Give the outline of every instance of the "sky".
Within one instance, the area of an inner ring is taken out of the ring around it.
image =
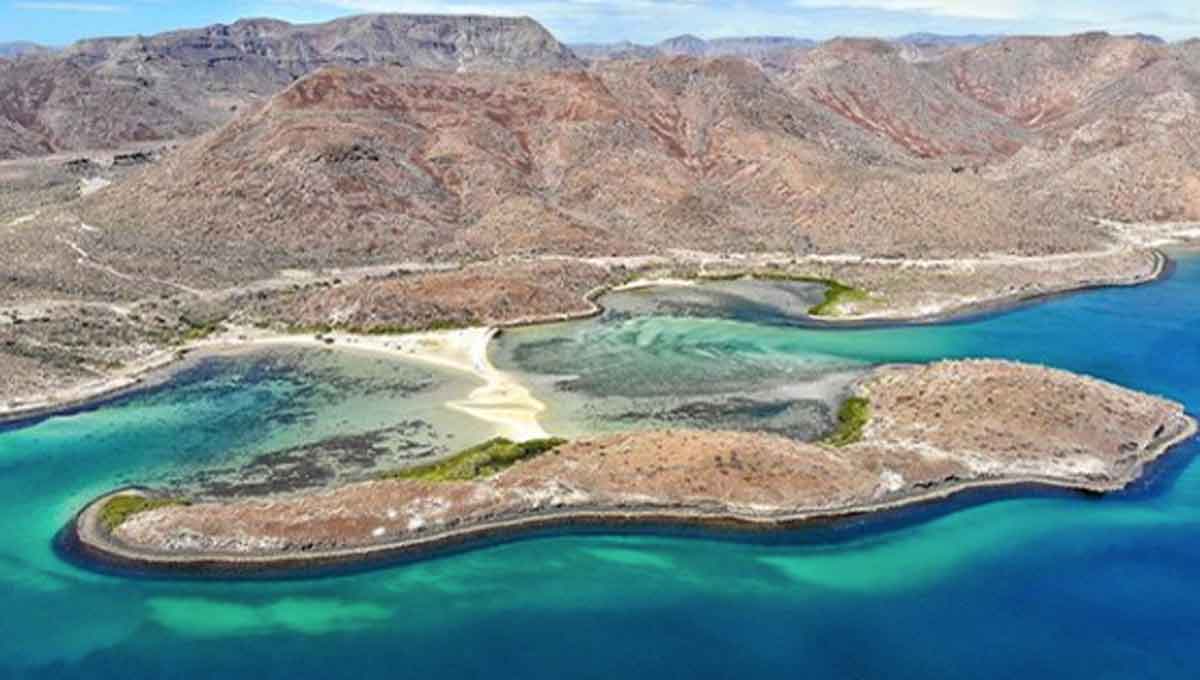
[[[895,36],[918,31],[945,33],[1063,34],[1094,30],[1153,33],[1172,40],[1200,36],[1200,0],[857,0],[0,0],[0,42],[25,40],[60,46],[87,37],[154,33],[173,29],[231,22],[239,18],[266,16],[300,22],[325,20],[351,14],[371,12],[525,15],[541,21],[563,42],[608,42],[624,40],[647,43],[688,32],[707,38],[738,35],[782,35],[820,39],[841,35]]]

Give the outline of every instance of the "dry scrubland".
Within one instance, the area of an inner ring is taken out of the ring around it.
[[[110,533],[95,522],[101,503],[90,508],[79,524],[85,544],[148,562],[179,560],[316,559],[345,551],[403,547],[414,542],[442,539],[496,525],[561,521],[590,516],[622,521],[674,519],[771,523],[847,513],[946,494],[974,485],[1028,481],[1103,491],[1120,488],[1140,475],[1143,466],[1193,429],[1180,405],[1056,370],[993,361],[945,362],[923,367],[883,367],[867,378],[858,390],[869,403],[869,416],[859,441],[838,447],[743,433],[664,432],[617,435],[565,444],[473,480],[397,479],[360,483],[320,493],[221,503],[203,502],[145,510],[126,519]]]
[[[1008,186],[970,174],[912,167],[902,152],[813,102],[791,96],[751,64],[734,60],[680,60],[625,63],[589,72],[450,74],[404,69],[324,70],[292,86],[259,110],[181,149],[158,167],[87,199],[79,208],[86,221],[178,245],[170,260],[185,268],[214,260],[241,264],[228,275],[239,278],[288,266],[338,266],[409,259],[473,259],[526,254],[609,256],[660,252],[681,246],[713,252],[853,253],[906,257],[1006,252],[1033,255],[1089,249],[1103,242],[1085,220],[1050,197],[1036,201]]]
[[[591,313],[596,307],[586,296],[615,280],[614,274],[604,268],[583,262],[552,261],[509,261],[469,266],[459,270],[371,280],[355,284],[310,289],[270,296],[259,303],[249,301],[242,309],[258,320],[291,320],[301,328],[333,327],[371,333],[454,327],[508,325],[522,321]]]

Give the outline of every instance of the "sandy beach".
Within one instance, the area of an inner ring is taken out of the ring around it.
[[[229,354],[276,346],[323,348],[383,355],[396,359],[430,364],[470,374],[483,383],[462,399],[447,402],[448,407],[493,425],[497,436],[522,441],[548,436],[537,419],[546,407],[515,379],[492,365],[488,357],[488,344],[497,331],[492,328],[476,328],[395,335],[362,336],[335,332],[318,336],[275,333],[254,328],[234,327],[224,332],[174,349],[161,351],[123,368],[111,377],[89,382],[30,401],[6,403],[0,411],[0,421],[34,417],[116,394],[168,376],[176,363],[184,356],[193,358],[207,354]]]
[[[664,278],[640,278],[612,288],[610,292],[630,291],[647,288],[668,287],[688,287],[695,286],[703,281],[699,279]]]
[[[511,376],[494,368],[488,356],[488,344],[497,331],[492,328],[469,328],[444,331],[434,331],[397,335],[365,336],[334,332],[318,336],[269,333],[252,329],[238,329],[192,345],[194,350],[219,353],[271,346],[318,347],[383,355],[398,359],[425,363],[470,374],[483,383],[462,399],[447,402],[447,407],[494,425],[495,434],[518,442],[548,436],[538,421],[538,415],[545,410],[545,405],[533,397],[529,391]]]

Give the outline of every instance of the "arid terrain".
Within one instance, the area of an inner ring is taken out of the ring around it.
[[[1169,44],[1142,36],[997,37],[801,40],[765,37],[708,41],[684,35],[655,46],[590,46],[573,53],[532,20],[380,15],[306,26],[259,19],[147,37],[83,41],[61,50],[14,47],[0,65],[0,164],[0,390],[11,408],[84,383],[97,383],[225,325],[381,331],[509,323],[589,310],[586,294],[636,277],[753,273],[835,279],[864,293],[828,309],[841,319],[927,317],[1079,287],[1148,281],[1163,269],[1151,248],[1200,236],[1200,40]]]
[[[149,36],[84,40],[58,51],[15,48],[0,57],[0,159],[33,153],[87,149],[194,135],[214,127],[271,96],[297,78],[329,65],[391,64],[451,70],[579,67],[581,62],[531,19],[384,15],[345,18],[322,24],[296,26],[278,20],[258,19]]]
[[[770,436],[740,433],[664,432],[618,435],[569,443],[470,481],[401,479],[366,482],[322,492],[229,502],[199,502],[147,509],[124,516],[111,531],[100,520],[107,498],[96,502],[80,516],[76,528],[85,548],[113,559],[149,564],[242,567],[358,558],[375,551],[417,550],[479,534],[578,521],[731,523],[766,527],[881,508],[946,495],[975,486],[1031,482],[1103,492],[1125,486],[1169,446],[1196,431],[1180,405],[1060,371],[1003,362],[973,361],[878,368],[857,389],[870,408],[860,439],[831,444],[806,444]]]

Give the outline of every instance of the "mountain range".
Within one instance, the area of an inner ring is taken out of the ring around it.
[[[705,39],[689,34],[682,34],[651,45],[641,45],[626,41],[607,43],[576,43],[570,45],[571,50],[580,57],[585,59],[646,58],[657,56],[686,56],[701,57],[740,56],[758,60],[767,60],[773,54],[789,50],[814,48],[820,42],[815,40],[783,36],[752,36]],[[927,51],[939,51],[954,47],[983,44],[1003,37],[996,35],[946,35],[931,33],[911,33],[899,37],[889,42]]]
[[[249,105],[265,100],[298,78],[328,65],[363,66],[382,64],[455,70],[547,68],[580,68],[581,62],[536,21],[520,18],[372,15],[351,17],[315,25],[294,25],[271,19],[253,19],[151,36],[84,40],[59,51],[0,62],[0,158],[65,150],[110,147],[130,142],[192,136],[218,126]]]
[[[642,56],[584,61],[530,19],[365,16],[310,27],[261,19],[146,38],[85,41],[53,55],[20,59],[0,66],[0,149],[8,156],[191,136],[176,150],[78,203],[79,215],[108,234],[95,248],[123,270],[167,278],[182,271],[210,285],[240,282],[291,267],[319,268],[414,260],[469,260],[528,254],[635,255],[682,247],[713,252],[854,253],[894,257],[1065,253],[1100,247],[1106,240],[1093,221],[1200,221],[1200,40],[1174,44],[1105,34],[961,40],[914,54],[928,40],[837,39],[810,46],[771,37],[719,42],[683,37]]]
[[[15,59],[23,56],[48,54],[54,51],[53,49],[36,43],[25,41],[18,41],[14,42],[0,42],[0,59]]]

